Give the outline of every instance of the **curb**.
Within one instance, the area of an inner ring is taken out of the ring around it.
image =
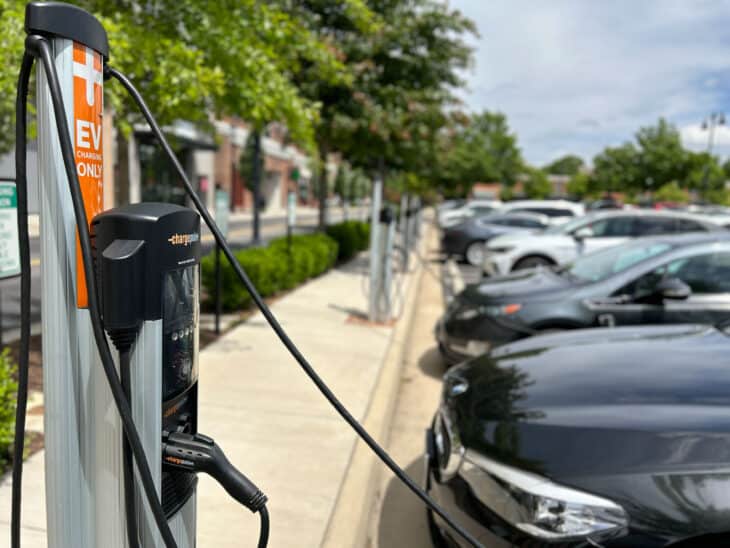
[[[370,522],[370,511],[379,488],[379,478],[384,464],[361,439],[357,438],[332,512],[320,546],[324,548],[362,548],[367,545]],[[402,373],[405,350],[411,335],[416,305],[424,270],[421,265],[408,287],[404,307],[404,314],[394,330],[380,369],[377,382],[372,392],[371,399],[361,424],[382,447],[386,447]],[[422,253],[432,229],[429,224],[418,243]]]

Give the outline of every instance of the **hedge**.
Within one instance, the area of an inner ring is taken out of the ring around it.
[[[331,225],[326,228],[326,234],[338,242],[338,253],[337,260],[340,262],[346,261],[352,258],[358,253],[369,247],[370,233],[370,225],[366,222],[353,220]]]
[[[317,275],[322,273],[334,266],[338,256],[338,246],[335,240],[323,234],[292,235],[290,253],[286,237],[273,240],[267,247],[243,249],[234,254],[247,273],[256,288],[263,297],[269,297],[280,291],[290,289]],[[233,269],[225,258],[221,255],[222,307],[225,311],[234,311],[249,307],[252,303],[251,298],[238,279]],[[215,293],[215,256],[211,253],[201,260],[201,280],[207,296],[205,307],[211,307]]]
[[[0,474],[11,460],[11,447],[13,442],[16,404],[17,384],[15,377],[15,365],[10,358],[8,349],[4,349],[0,354]]]

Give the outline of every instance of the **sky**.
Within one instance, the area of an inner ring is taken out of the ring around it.
[[[709,132],[701,129],[702,122],[712,112],[725,112],[729,123],[715,132],[715,154],[730,156],[730,0],[448,0],[451,7],[460,10],[476,22],[480,37],[469,40],[475,47],[475,64],[465,75],[468,89],[460,94],[470,111],[497,110],[505,113],[527,161],[539,167],[564,154],[577,154],[588,161],[604,148],[631,140],[637,129],[664,117],[679,128],[684,145],[695,150],[707,150]]]

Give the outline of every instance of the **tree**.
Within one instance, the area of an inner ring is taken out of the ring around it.
[[[654,199],[658,201],[662,201],[678,203],[687,203],[689,200],[689,194],[687,190],[680,187],[678,183],[676,181],[667,183],[660,187],[654,194]]]
[[[549,197],[552,192],[552,186],[549,181],[545,172],[538,168],[528,168],[528,177],[523,186],[525,195],[529,198],[538,199],[544,199]]]
[[[447,109],[458,103],[454,90],[462,84],[461,71],[471,63],[471,48],[464,40],[464,35],[476,32],[473,22],[441,2],[433,0],[372,0],[367,4],[374,12],[379,24],[377,31],[364,36],[347,34],[340,44],[348,66],[352,67],[352,87],[345,89],[319,88],[323,102],[323,113],[318,130],[318,141],[327,151],[336,148],[354,165],[374,174],[382,160],[383,169],[414,173],[420,176],[431,168],[436,137],[448,120]]]
[[[446,195],[465,194],[475,182],[500,182],[505,186],[511,188],[524,168],[524,163],[517,145],[517,137],[510,130],[504,114],[484,111],[456,125],[448,132],[442,135],[436,159],[436,177]]]
[[[554,175],[569,175],[573,176],[579,173],[580,170],[584,167],[584,163],[583,159],[575,155],[565,155],[555,160],[543,168],[546,173]]]
[[[129,75],[138,86],[162,125],[180,118],[208,125],[212,114],[219,117],[231,115],[246,119],[258,130],[271,121],[280,121],[286,125],[293,140],[311,147],[320,105],[303,95],[292,79],[292,72],[304,65],[324,80],[337,79],[343,72],[343,65],[329,45],[279,6],[255,0],[243,0],[233,3],[212,3],[195,0],[158,0],[154,3],[116,2],[109,0],[83,0],[77,3],[99,17],[108,32],[110,43],[110,63]],[[3,23],[0,51],[5,62],[0,81],[0,89],[4,92],[0,101],[0,145],[6,150],[12,143],[14,84],[24,36],[22,29],[24,0],[0,0],[0,13]],[[118,114],[116,119],[122,130],[129,131],[132,124],[140,119],[132,103],[118,85],[108,85],[106,98]],[[346,0],[338,5],[362,9],[362,0]]]

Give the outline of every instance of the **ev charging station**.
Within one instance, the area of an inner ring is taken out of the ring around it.
[[[102,213],[103,195],[102,169],[103,64],[109,55],[106,33],[100,23],[88,13],[69,5],[40,3],[27,6],[26,32],[48,38],[63,96],[78,175],[95,251],[95,266],[106,328],[114,344],[131,352],[127,370],[120,371],[122,378],[128,377],[129,401],[171,529],[179,547],[195,546],[195,474],[186,472],[162,470],[161,437],[163,430],[196,432],[197,396],[199,217],[193,210],[165,204],[138,204]],[[38,162],[40,206],[41,264],[46,490],[49,543],[59,547],[101,546],[124,547],[129,545],[125,525],[124,461],[121,457],[123,433],[99,360],[89,317],[87,287],[78,246],[76,226],[45,69],[38,63]],[[135,495],[140,541],[143,546],[162,545],[143,496]]]
[[[26,47],[18,80],[16,164],[18,187],[18,222],[21,264],[21,349],[13,466],[11,547],[19,548],[23,440],[27,391],[30,284],[30,266],[27,224],[26,133],[26,105],[31,66],[37,60],[37,106],[40,219],[46,499],[48,545],[54,548],[195,547],[197,472],[210,474],[236,501],[262,517],[258,548],[267,547],[270,526],[265,495],[229,462],[214,440],[197,431],[200,222],[202,216],[238,277],[282,343],[332,406],[402,482],[472,546],[481,546],[412,480],[344,407],[291,340],[251,282],[195,191],[139,92],[122,73],[106,65],[110,55],[106,32],[98,20],[78,7],[58,2],[32,2],[26,6]],[[116,78],[133,98],[171,162],[197,211],[165,203],[138,203],[102,212],[104,163],[102,142],[103,84],[106,77]],[[395,229],[391,210],[381,210],[382,179],[374,184],[370,313],[388,321],[391,313],[392,254]]]

